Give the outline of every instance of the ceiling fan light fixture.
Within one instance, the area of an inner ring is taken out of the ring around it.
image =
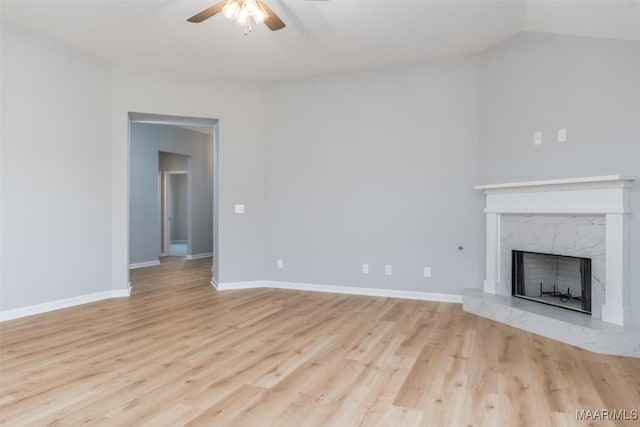
[[[253,16],[259,8],[257,3],[256,0],[246,0],[244,1],[245,7],[245,9],[249,15]]]
[[[245,34],[252,31],[252,25],[254,22],[259,24],[264,22],[268,17],[267,13],[257,0],[229,0],[224,6],[222,10],[225,17],[233,21],[238,25],[244,27]]]
[[[223,0],[187,19],[188,22],[199,23],[221,12],[228,19],[243,27],[245,35],[252,30],[253,24],[259,24],[263,23],[272,31],[280,30],[286,26],[284,22],[261,0]]]
[[[225,5],[222,10],[225,17],[231,20],[236,20],[238,17],[241,10],[241,2],[238,0],[232,0],[225,4]]]
[[[250,24],[251,22],[251,17],[246,10],[247,9],[241,8],[235,20],[236,24],[237,24],[241,26],[246,26]]]
[[[256,11],[253,16],[255,21],[258,23],[262,23],[268,18],[268,14],[261,8],[259,6],[258,9]]]

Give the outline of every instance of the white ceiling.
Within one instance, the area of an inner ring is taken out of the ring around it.
[[[264,0],[288,24],[285,29],[273,33],[261,25],[246,37],[242,29],[220,14],[200,24],[187,23],[186,19],[218,1],[166,0],[88,0],[62,1],[2,0],[2,18],[115,64],[152,67],[158,69],[255,80],[274,80],[413,61],[480,51],[520,31],[536,31],[626,39],[640,41],[640,0],[626,1],[556,1],[358,0],[309,1],[301,0]]]

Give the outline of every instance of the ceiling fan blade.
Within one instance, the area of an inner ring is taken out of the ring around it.
[[[258,5],[266,12],[268,16],[264,23],[265,25],[273,31],[279,30],[285,27],[284,23],[265,3],[260,0],[257,0]]]
[[[227,1],[225,0],[210,7],[204,10],[193,16],[186,21],[194,23],[199,23],[211,17],[220,12],[223,8]]]

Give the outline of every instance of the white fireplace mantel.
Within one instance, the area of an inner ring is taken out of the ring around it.
[[[501,215],[506,214],[535,214],[604,215],[606,239],[605,244],[605,301],[602,307],[602,321],[624,326],[630,322],[629,297],[630,278],[629,241],[629,216],[630,212],[629,191],[634,178],[622,175],[605,176],[486,185],[477,186],[476,190],[482,190],[486,195],[486,230],[487,234],[486,261],[486,274],[484,282],[484,292],[495,295],[502,281],[501,274]]]

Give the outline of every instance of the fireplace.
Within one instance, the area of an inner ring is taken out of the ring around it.
[[[483,290],[468,290],[463,297],[463,310],[475,314],[598,353],[640,357],[640,330],[631,325],[630,288],[632,284],[630,272],[630,203],[633,178],[620,175],[484,185],[475,187],[486,194],[486,259]],[[549,264],[567,263],[570,271],[579,272],[579,279],[572,281],[580,284],[580,299],[573,297],[576,292],[560,278],[549,277],[547,282],[539,277],[530,280],[533,285],[528,290],[524,264],[531,254],[553,254]],[[573,310],[562,309],[555,305],[571,302]]]
[[[591,314],[591,281],[592,277],[591,264],[591,259],[517,250],[512,250],[512,295],[517,297],[584,313]]]
[[[630,195],[633,178],[620,175],[605,176],[476,186],[486,194],[486,266],[483,287],[486,293],[507,296],[522,303],[529,302],[512,296],[512,276],[511,266],[512,249],[539,253],[564,254],[591,259],[591,319],[598,319],[618,325],[631,324],[630,292],[631,285],[630,264]],[[555,310],[568,314],[565,310]]]

